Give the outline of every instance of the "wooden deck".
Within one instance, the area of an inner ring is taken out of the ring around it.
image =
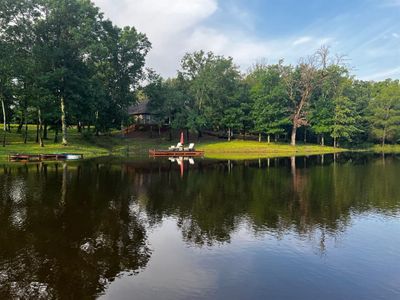
[[[189,151],[181,150],[183,151],[177,150],[160,150],[152,149],[154,150],[149,150],[149,156],[154,157],[199,157],[204,156],[204,151]]]

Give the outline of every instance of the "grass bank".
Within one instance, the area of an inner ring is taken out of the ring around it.
[[[374,145],[370,150],[376,153],[400,153],[400,145],[386,145],[382,147],[381,145]]]
[[[6,147],[0,146],[0,161],[7,161],[9,155],[16,154],[37,154],[60,153],[78,153],[83,154],[85,158],[90,158],[109,155],[130,156],[142,156],[147,155],[148,149],[158,147],[165,147],[171,143],[161,139],[139,138],[125,139],[117,132],[108,135],[98,136],[86,133],[79,133],[76,128],[69,128],[68,133],[68,145],[64,147],[61,143],[61,135],[58,142],[54,142],[55,131],[49,129],[48,138],[44,140],[44,147],[41,147],[36,141],[36,125],[28,125],[27,143],[24,143],[24,132],[18,133],[16,124],[11,127],[11,132],[7,132],[6,137]],[[3,132],[0,131],[0,139],[2,142]]]
[[[298,156],[307,155],[312,155],[334,153],[346,151],[346,149],[336,148],[326,146],[314,145],[310,144],[293,146],[287,144],[277,143],[271,143],[269,144],[265,142],[235,140],[230,142],[211,142],[202,144],[197,148],[204,150],[207,158],[220,159],[233,159],[237,160],[244,159],[278,157]]]

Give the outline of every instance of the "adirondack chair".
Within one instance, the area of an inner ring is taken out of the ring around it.
[[[184,151],[194,151],[195,149],[194,148],[195,144],[194,143],[190,143],[189,146],[190,147],[184,148]]]
[[[179,143],[175,146],[173,146],[173,145],[168,148],[168,150],[176,151],[177,150],[182,150],[182,146],[184,146],[180,143]]]

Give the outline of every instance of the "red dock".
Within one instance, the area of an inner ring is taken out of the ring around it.
[[[160,150],[152,149],[154,150],[149,150],[149,156],[154,157],[199,157],[204,156],[204,151],[192,150],[193,151],[177,150]]]

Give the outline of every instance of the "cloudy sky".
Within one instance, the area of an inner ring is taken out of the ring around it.
[[[377,80],[389,77],[400,78],[400,0],[94,0],[95,4],[115,23],[120,26],[130,25],[145,33],[152,43],[152,49],[147,60],[147,65],[166,77],[175,75],[180,60],[185,52],[203,49],[214,51],[215,53],[233,57],[236,64],[240,65],[243,71],[257,61],[265,61],[272,64],[283,58],[289,63],[296,63],[300,57],[311,53],[321,45],[329,45],[334,53],[346,55],[354,74],[362,79]]]

